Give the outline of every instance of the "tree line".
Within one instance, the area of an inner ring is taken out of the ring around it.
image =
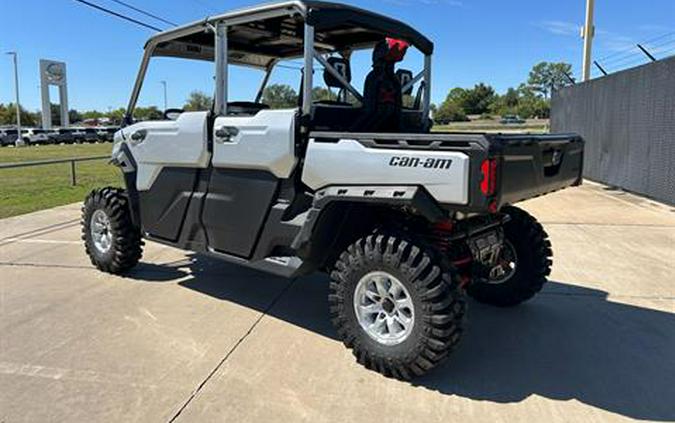
[[[463,88],[459,87],[451,89],[444,101],[437,105],[432,106],[434,122],[439,123],[445,123],[455,121],[468,121],[468,115],[505,115],[509,114],[518,115],[523,118],[548,118],[550,114],[550,97],[554,90],[575,83],[571,75],[571,65],[566,63],[541,62],[533,66],[529,74],[526,82],[520,84],[517,88],[511,87],[502,95],[496,93],[492,86],[482,83],[477,84],[472,88]]]

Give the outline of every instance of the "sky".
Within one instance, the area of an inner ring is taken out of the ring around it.
[[[575,78],[579,79],[581,74],[582,42],[578,31],[584,20],[585,0],[349,0],[345,2],[405,21],[434,41],[432,102],[441,102],[452,87],[470,87],[479,82],[490,84],[500,93],[525,81],[530,68],[539,61],[564,61],[572,64]],[[67,65],[70,108],[106,110],[125,106],[131,91],[146,39],[154,32],[89,8],[72,0],[0,0],[0,52],[18,51],[21,104],[30,111],[40,108],[38,63],[40,58],[64,61]],[[611,71],[645,61],[634,47],[635,43],[646,41],[657,57],[675,54],[675,0],[652,0],[645,2],[630,0],[597,0],[594,56]],[[167,81],[169,107],[180,107],[193,89],[211,92],[212,67],[206,63],[181,63],[173,59],[162,59],[151,66],[138,104],[163,106],[162,80]],[[183,24],[221,12],[258,3],[247,0],[125,0],[174,23]],[[251,100],[262,73],[252,70],[241,70],[230,73],[230,99]],[[12,57],[1,54],[0,59],[0,103],[14,102]],[[354,56],[352,63],[353,82],[358,88],[369,68],[368,53]],[[168,25],[137,14],[110,0],[89,0],[165,29]],[[300,73],[294,69],[280,69],[273,75],[272,82],[296,81]],[[413,70],[420,70],[421,55],[410,52],[404,65]],[[52,90],[52,101],[56,102],[56,90]]]

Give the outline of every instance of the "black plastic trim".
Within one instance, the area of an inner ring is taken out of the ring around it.
[[[309,209],[305,222],[290,246],[295,250],[299,250],[311,241],[315,227],[324,209],[330,204],[338,202],[350,204],[354,203],[409,207],[430,221],[435,222],[447,218],[447,213],[424,188],[415,186],[333,186],[321,190],[316,193],[312,208]]]

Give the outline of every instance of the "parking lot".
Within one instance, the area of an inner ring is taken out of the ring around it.
[[[288,281],[155,244],[148,243],[142,264],[125,279],[98,272],[90,265],[79,240],[79,205],[75,204],[16,217],[0,220],[0,422],[35,421],[280,421],[447,422],[461,417],[462,422],[675,420],[675,292],[671,267],[675,260],[675,210],[636,196],[591,183],[522,204],[543,222],[554,244],[553,280],[536,299],[516,309],[496,309],[470,302],[466,334],[458,350],[436,372],[410,383],[391,380],[361,368],[338,340],[327,316],[327,277],[319,275]]]

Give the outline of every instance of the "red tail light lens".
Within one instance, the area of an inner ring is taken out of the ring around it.
[[[482,162],[481,167],[482,178],[480,186],[481,191],[485,196],[489,196],[494,195],[496,187],[496,183],[497,163],[496,159],[487,159]]]

